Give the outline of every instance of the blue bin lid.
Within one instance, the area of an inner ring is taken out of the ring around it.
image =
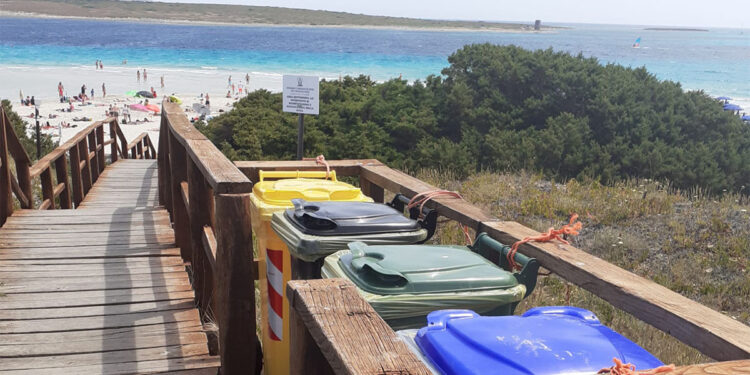
[[[502,374],[506,375],[521,374],[592,374],[603,368],[612,367],[614,357],[644,370],[664,365],[657,358],[625,337],[603,325],[593,313],[580,307],[560,307],[539,307],[528,310],[523,316],[483,317],[470,310],[441,310],[430,313],[427,318],[428,326],[420,329],[414,339],[426,357],[444,374]]]

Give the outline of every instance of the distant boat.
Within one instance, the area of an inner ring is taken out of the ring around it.
[[[638,37],[635,41],[633,45],[633,48],[640,48],[641,38],[642,37]]]

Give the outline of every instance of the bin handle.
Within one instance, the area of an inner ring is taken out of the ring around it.
[[[515,262],[522,266],[520,272],[512,272],[518,282],[526,286],[526,292],[525,297],[531,294],[535,288],[536,284],[538,271],[540,266],[539,262],[534,258],[528,257],[520,253],[516,252],[514,257]],[[503,244],[493,239],[487,233],[483,232],[478,234],[474,243],[469,249],[483,256],[489,251],[493,251],[499,254],[499,265],[506,270],[510,270],[510,265],[508,261],[507,256],[511,249],[511,247]]]
[[[265,171],[261,170],[257,172],[259,177],[259,182],[263,182],[265,178],[266,179],[284,179],[303,178],[326,179],[330,178],[332,181],[336,182],[337,180],[335,170],[331,170],[330,173],[323,171],[302,171],[298,170],[294,171]]]
[[[408,282],[402,273],[384,268],[370,257],[365,251],[367,245],[361,241],[348,244],[352,256],[350,265],[355,271],[360,272],[371,278],[370,282],[377,282],[386,284],[390,287],[397,286],[402,287]],[[373,254],[374,258],[378,258],[378,254]]]
[[[429,240],[434,234],[436,230],[438,214],[436,210],[425,207],[423,207],[420,215],[419,207],[416,206],[409,209],[409,216],[412,220],[416,220],[422,228],[427,230],[427,237],[422,241],[416,243],[421,244]],[[409,197],[399,193],[394,196],[393,200],[389,203],[387,205],[403,213],[410,201]]]

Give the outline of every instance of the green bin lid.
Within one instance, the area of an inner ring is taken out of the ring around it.
[[[488,260],[464,247],[440,245],[385,245],[369,246],[362,242],[354,242],[347,244],[352,253],[341,256],[339,263],[345,274],[360,288],[368,292],[382,295],[477,291],[482,290],[511,288],[517,285],[517,280],[512,274],[496,266]]]

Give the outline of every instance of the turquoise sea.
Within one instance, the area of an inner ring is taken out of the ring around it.
[[[0,18],[0,66],[33,68],[91,66],[98,58],[107,66],[119,65],[126,58],[129,66],[144,66],[201,71],[222,70],[236,70],[275,74],[292,73],[315,74],[325,77],[336,77],[341,74],[367,74],[380,81],[400,76],[409,80],[422,79],[430,74],[438,74],[448,64],[447,57],[458,48],[470,43],[515,44],[529,49],[552,48],[556,50],[596,57],[604,63],[611,62],[633,67],[644,66],[659,78],[680,81],[686,89],[703,89],[711,94],[750,98],[750,30],[726,29],[711,29],[707,32],[689,31],[652,31],[643,26],[601,25],[555,25],[569,28],[543,33],[529,33],[425,31],[340,28],[290,27],[206,26],[70,19]],[[642,37],[641,48],[631,48],[637,37]]]

